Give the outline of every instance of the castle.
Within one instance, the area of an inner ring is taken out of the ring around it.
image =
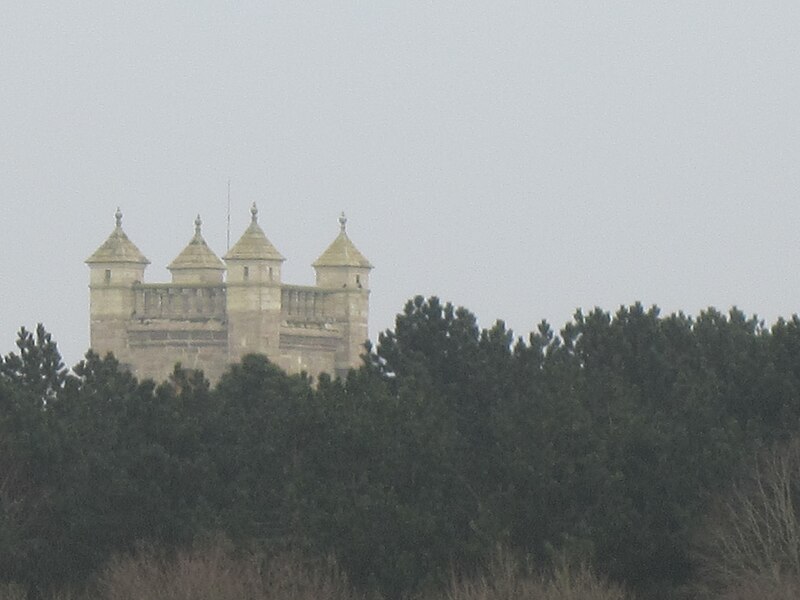
[[[195,222],[195,235],[169,266],[172,283],[144,283],[144,272],[149,261],[123,231],[121,210],[116,209],[116,227],[106,241],[85,261],[90,270],[90,347],[102,356],[111,351],[122,364],[138,377],[165,380],[179,361],[186,368],[202,369],[211,382],[217,381],[229,364],[249,353],[261,353],[289,373],[342,375],[359,364],[364,342],[368,339],[369,275],[372,266],[347,236],[344,213],[339,219],[340,234],[313,264],[316,274],[316,286],[285,285],[280,278],[284,258],[266,237],[259,223],[255,202],[251,209],[251,222],[239,240],[220,260],[203,239],[199,215]]]

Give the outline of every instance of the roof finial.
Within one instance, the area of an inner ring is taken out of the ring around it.
[[[252,222],[256,224],[258,216],[258,211],[257,206],[255,201],[254,200],[250,209],[251,214]]]
[[[115,213],[116,226],[117,228],[121,228],[122,220],[122,216],[123,216],[120,208],[118,206],[117,209]]]
[[[347,219],[344,211],[342,211],[338,219],[340,226],[341,232],[345,234]]]
[[[194,222],[195,226],[195,233],[196,237],[201,235],[201,231],[202,221],[200,215],[198,214]]]

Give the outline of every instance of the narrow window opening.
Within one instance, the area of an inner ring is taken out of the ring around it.
[[[273,268],[271,267],[270,266],[268,271],[269,281],[273,281]]]
[[[361,287],[361,284],[360,275],[356,274],[358,275],[355,275],[355,282],[358,287]]]
[[[104,275],[104,279],[105,283],[110,283],[112,274],[111,269],[106,269]]]
[[[249,280],[249,268],[248,266],[244,266],[243,269],[243,278],[245,281]]]

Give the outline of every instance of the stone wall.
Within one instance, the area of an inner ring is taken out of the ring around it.
[[[129,324],[127,332],[128,342],[128,354],[133,372],[140,378],[148,377],[158,381],[166,379],[173,370],[176,363],[180,362],[183,367],[194,369],[202,369],[209,380],[215,381],[222,375],[228,364],[228,332],[224,322],[216,319],[196,319],[192,320],[170,319],[140,319]]]

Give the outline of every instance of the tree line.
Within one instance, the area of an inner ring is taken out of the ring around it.
[[[261,356],[251,355],[231,367],[212,388],[201,373],[176,368],[168,382],[139,381],[121,368],[114,357],[90,353],[70,371],[64,366],[54,341],[44,328],[20,331],[16,350],[0,360],[0,577],[41,591],[85,583],[114,555],[135,551],[142,543],[176,553],[200,540],[223,534],[237,548],[335,557],[355,585],[392,599],[445,584],[453,570],[471,573],[500,546],[542,567],[562,559],[591,564],[600,574],[649,598],[674,597],[702,575],[695,550],[719,501],[760,451],[794,439],[800,426],[800,319],[781,320],[769,327],[735,309],[726,314],[710,309],[693,318],[635,304],[610,313],[600,309],[579,312],[557,333],[544,321],[526,338],[518,338],[500,321],[482,330],[472,312],[432,298],[415,297],[366,354],[362,366],[343,379],[286,374]]]

